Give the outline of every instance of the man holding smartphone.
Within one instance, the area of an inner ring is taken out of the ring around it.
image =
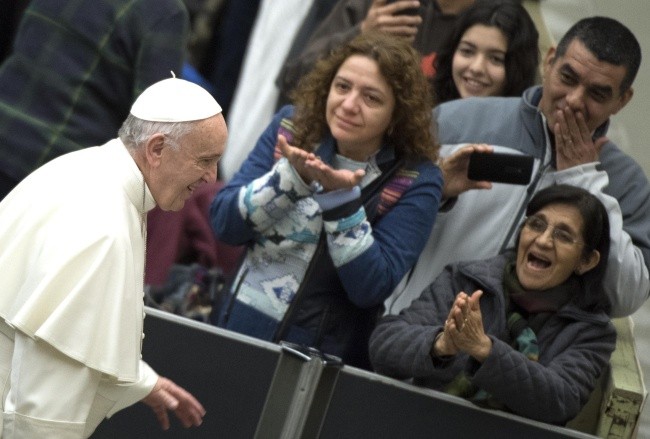
[[[626,106],[633,94],[632,84],[641,62],[641,51],[637,40],[627,27],[612,18],[592,17],[581,20],[569,29],[556,48],[551,48],[545,58],[543,85],[530,88],[519,99],[495,97],[452,101],[437,107],[439,141],[443,146],[442,155],[450,156],[442,165],[446,177],[446,193],[452,197],[463,189],[448,187],[463,180],[459,172],[466,172],[468,158],[474,150],[517,153],[533,156],[535,160],[533,175],[528,185],[517,185],[466,181],[467,187],[489,189],[462,193],[446,212],[440,212],[430,238],[414,269],[387,302],[388,313],[394,314],[410,304],[448,263],[492,256],[513,245],[516,233],[524,218],[526,204],[535,192],[547,186],[563,183],[585,188],[597,196],[607,208],[611,227],[611,248],[604,286],[612,305],[612,317],[629,316],[642,305],[650,293],[648,266],[650,259],[650,186],[642,168],[605,137],[610,117]],[[462,148],[475,142],[485,145]]]

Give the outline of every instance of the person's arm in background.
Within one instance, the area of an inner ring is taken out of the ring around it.
[[[327,53],[333,48],[345,42],[350,40],[361,32],[360,26],[373,0],[339,0],[328,15],[313,32],[301,53],[287,59],[278,77],[276,83],[280,90],[281,95],[286,96],[297,84],[301,77],[311,69],[319,57]]]
[[[276,78],[275,84],[280,91],[276,106],[276,111],[291,102],[286,93],[290,92],[290,89],[295,86],[298,80],[294,73],[289,73],[289,65],[302,53],[313,33],[317,28],[327,17],[339,0],[319,0],[313,2],[308,12],[296,34],[285,58],[282,64],[282,68]]]
[[[601,200],[607,210],[609,218],[611,243],[607,269],[604,280],[604,288],[612,304],[611,316],[618,317],[630,315],[642,306],[650,294],[650,185],[640,166],[632,159],[623,153],[604,136],[594,138],[587,127],[582,113],[566,109],[557,113],[558,119],[554,127],[557,170],[553,175],[554,182],[574,185],[587,189]]]
[[[302,76],[309,71],[320,57],[326,55],[334,48],[350,40],[361,33],[373,30],[377,30],[406,38],[410,41],[414,39],[422,22],[422,18],[418,15],[399,14],[401,10],[417,6],[417,0],[402,0],[395,3],[387,4],[387,0],[340,0],[332,9],[330,13],[315,30],[300,54],[286,60],[276,82],[280,90],[281,96],[286,96],[296,85]]]
[[[606,147],[601,160],[607,160],[607,172],[601,170],[601,164],[595,162],[555,172],[553,176],[554,182],[572,185],[585,188],[598,197],[606,208],[609,216],[611,241],[609,258],[603,286],[612,304],[611,316],[618,317],[630,315],[642,306],[650,294],[650,281],[648,264],[650,254],[650,188],[640,168],[628,157],[624,157],[620,151],[608,151]]]
[[[151,2],[144,1],[139,8],[135,8],[130,17],[125,18],[123,33],[132,38],[125,38],[124,44],[137,44],[134,55],[133,80],[133,99],[137,98],[144,89],[157,81],[171,77],[173,71],[177,78],[181,76],[183,63],[186,57],[190,26],[188,13],[183,3],[176,0],[155,0]],[[138,33],[138,37],[131,37],[134,32]]]
[[[616,294],[609,294],[612,305],[612,316],[624,316],[632,314],[642,306],[650,295],[650,185],[644,171],[632,158],[622,153],[619,149],[609,148],[606,144],[601,153],[601,163],[612,163],[611,172],[608,164],[608,181],[603,188],[602,195],[596,194],[606,206],[610,221],[610,257],[605,278],[605,290]],[[617,226],[616,231],[612,228],[615,219]],[[612,262],[613,257],[617,257],[617,263]]]

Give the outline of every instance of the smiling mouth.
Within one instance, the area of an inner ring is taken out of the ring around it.
[[[487,84],[478,80],[474,79],[475,78],[464,77],[463,79],[465,83],[469,88],[474,89],[483,89],[487,87]]]
[[[548,268],[552,265],[550,261],[545,258],[533,254],[528,252],[527,257],[527,265],[532,268],[536,270],[543,270]]]

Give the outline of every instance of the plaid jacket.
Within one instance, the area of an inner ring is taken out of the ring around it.
[[[182,0],[33,0],[24,13],[11,54],[0,67],[0,171],[17,182],[38,166],[62,154],[85,147],[101,144],[115,137],[134,100],[148,85],[170,76],[171,69],[180,74],[189,27],[188,15]]]

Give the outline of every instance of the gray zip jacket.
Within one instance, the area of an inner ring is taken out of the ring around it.
[[[650,185],[641,167],[631,158],[610,141],[603,146],[599,161],[560,171],[556,170],[545,119],[538,107],[542,89],[537,86],[526,90],[521,98],[507,98],[497,97],[460,99],[443,104],[436,108],[439,139],[443,147],[440,155],[446,156],[469,143],[486,143],[494,146],[495,152],[520,153],[535,156],[533,175],[528,186],[494,183],[491,190],[472,190],[461,194],[449,210],[440,212],[428,241],[413,270],[405,277],[385,303],[388,314],[396,314],[411,303],[431,283],[447,264],[459,261],[491,257],[514,244],[516,233],[525,215],[525,207],[535,192],[553,184],[569,184],[587,189],[602,201],[609,214],[611,241],[610,255],[604,282],[604,288],[612,304],[612,316],[617,317],[630,315],[640,308],[650,293],[649,263],[650,259]],[[605,135],[609,123],[605,123],[595,131],[594,139]]]

